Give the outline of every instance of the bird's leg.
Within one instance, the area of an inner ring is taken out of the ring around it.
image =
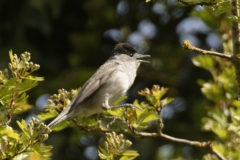
[[[110,116],[101,115],[101,118],[112,119],[106,126],[108,128],[112,125],[115,123],[113,122],[120,121],[124,124],[128,126],[129,125],[127,121],[126,121],[124,117]]]
[[[111,109],[124,107],[129,108],[137,109],[142,110],[141,108],[137,107],[132,104],[127,103],[118,105],[119,106],[109,106],[108,102],[105,100],[102,104],[102,108],[105,110],[110,110]]]

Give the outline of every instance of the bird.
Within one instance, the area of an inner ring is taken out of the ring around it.
[[[83,86],[79,92],[76,96],[64,110],[51,122],[48,125],[49,128],[52,128],[58,124],[66,120],[69,120],[78,116],[88,117],[92,115],[101,113],[105,109],[110,109],[114,107],[113,104],[127,92],[134,82],[138,69],[141,63],[149,63],[151,62],[141,59],[143,58],[150,57],[150,55],[139,54],[132,46],[127,43],[118,43],[113,50],[113,54],[104,64],[100,66],[97,70],[92,76]]]

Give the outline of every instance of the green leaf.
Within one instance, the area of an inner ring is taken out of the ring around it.
[[[230,124],[228,128],[229,131],[233,131],[235,133],[239,136],[240,136],[240,127],[238,126],[237,126]]]
[[[49,112],[43,113],[38,114],[38,118],[39,118],[44,121],[45,120],[49,119],[54,118],[58,115],[58,112],[54,109],[50,109]]]
[[[22,153],[14,157],[12,160],[50,160],[50,158],[46,158],[39,154],[35,152],[25,152],[23,153]]]
[[[58,124],[51,129],[54,131],[59,131],[64,129],[68,127],[69,127],[69,123],[71,122],[68,121],[64,121],[62,122],[59,124]]]
[[[124,107],[120,107],[122,108],[118,108],[106,110],[105,109],[104,114],[110,115],[117,116],[121,117],[123,114],[125,110]],[[127,98],[127,96],[125,95],[123,96],[117,100],[114,104],[116,106],[121,102]]]
[[[98,154],[100,158],[101,159],[112,160],[114,156],[112,155],[114,154],[109,153],[103,148],[99,146]]]
[[[170,103],[174,100],[174,98],[170,98],[168,97],[161,100],[161,102],[163,107]]]
[[[137,151],[133,150],[127,150],[121,153],[123,154],[120,155],[124,155],[119,159],[122,160],[132,160],[139,156],[139,152],[138,154]]]
[[[145,96],[148,101],[153,105],[155,106],[158,105],[159,99],[157,99],[152,95],[148,95],[146,96]]]
[[[155,111],[150,111],[147,109],[146,109],[143,111],[136,110],[135,113],[136,111],[136,117],[132,117],[130,120],[132,125],[136,128],[145,128],[147,127],[149,122],[155,120],[157,120],[159,118],[158,114],[157,116]]]
[[[23,61],[21,60],[18,64],[18,70],[19,70],[23,69],[25,65]]]
[[[138,109],[136,110],[135,111],[136,115],[136,119],[139,119],[140,115],[142,114],[144,110],[140,110]],[[138,100],[137,99],[133,102],[134,106],[141,108],[142,108],[139,104]]]
[[[149,113],[147,114],[146,115],[142,121],[141,123],[147,123],[151,121],[153,121],[159,119],[160,117],[161,116],[157,115],[155,111],[149,111],[151,112],[147,112]]]
[[[9,101],[12,93],[16,92],[16,83],[18,79],[16,78],[10,78],[12,79],[8,80],[0,90],[0,98],[2,102],[3,100],[3,103],[6,101]],[[9,102],[5,102],[7,103]]]
[[[7,125],[6,127],[4,126],[5,127],[0,127],[0,134],[1,136],[5,136],[10,137],[16,140],[19,140],[20,139],[19,134],[15,132],[12,128],[13,127],[11,127]]]
[[[238,100],[234,100],[232,103],[233,106],[240,108],[240,101]]]
[[[52,155],[51,152],[50,152],[53,147],[49,145],[50,146],[44,146],[44,145],[40,143],[36,143],[32,148],[33,149],[35,153],[37,153],[42,156],[46,158],[48,158]]]
[[[30,136],[28,132],[27,127],[26,121],[22,119],[22,121],[21,122],[17,121],[18,124],[21,129],[25,135],[29,138],[30,138]]]
[[[38,77],[29,75],[29,76],[23,78],[26,79],[34,81],[43,81],[44,79],[44,77]]]
[[[9,56],[12,64],[14,67],[15,69],[16,67],[14,61],[13,54],[12,50],[9,51]]]
[[[208,99],[213,101],[216,102],[225,97],[224,95],[224,91],[223,91],[222,87],[213,82],[207,82],[205,83],[204,83],[201,89],[202,92]]]
[[[80,116],[78,117],[77,118],[77,122],[84,126],[85,127],[92,127],[98,124],[98,122],[95,118],[91,117],[84,117]]]
[[[212,144],[214,149],[216,149],[218,153],[220,153],[222,155],[226,155],[227,153],[226,154],[226,149],[224,145],[218,142],[213,142]]]
[[[231,1],[225,1],[221,2],[218,2],[217,5],[213,6],[212,8],[213,12],[217,14],[218,15],[224,13],[226,13],[234,9],[235,7],[229,2]]]
[[[24,92],[36,86],[37,86],[38,82],[37,84],[37,81],[34,81],[26,79],[27,80],[23,80],[22,83],[17,83],[16,86],[16,90],[20,91],[20,93]]]
[[[136,119],[139,119],[141,115],[142,115],[144,111],[140,110],[137,110],[135,111],[136,115]]]
[[[155,90],[153,89],[151,90],[153,95],[157,100],[162,98],[162,97],[168,90],[168,88],[161,87],[160,90]]]
[[[207,70],[214,68],[214,64],[213,59],[210,55],[203,55],[205,56],[201,55],[199,55],[195,57],[192,59],[192,61],[195,66],[203,68]]]
[[[240,58],[240,53],[236,54],[236,57],[239,58]],[[239,21],[238,23],[240,23]]]
[[[209,112],[208,113],[209,117],[211,117],[211,118],[206,125],[207,125],[211,124],[211,128],[210,129],[217,135],[222,139],[226,139],[228,136],[227,125],[228,127],[227,121],[228,121],[226,116],[219,110],[216,109],[216,110]]]
[[[11,88],[15,88],[15,86],[18,80],[17,78],[12,78],[8,80],[4,85],[4,87]]]
[[[15,101],[15,106],[16,106],[23,103],[24,102],[26,102],[28,97],[30,96],[26,95],[25,91],[24,93],[20,94],[18,94],[18,98],[16,102]]]
[[[237,22],[235,23],[240,23],[240,17],[238,16],[233,15],[229,15],[227,18],[232,21]],[[239,58],[239,54],[235,55]]]
[[[14,110],[13,114],[15,115],[20,114],[29,110],[33,108],[33,105],[32,105],[25,103],[21,103],[23,104],[18,104],[16,108]]]
[[[2,99],[8,97],[11,93],[18,92],[20,93],[18,94],[20,94],[36,86],[37,86],[37,81],[27,80],[23,80],[22,83],[18,82],[20,80],[16,78],[12,78],[4,84],[4,88],[2,90],[1,88],[0,97]]]
[[[117,105],[121,102],[127,99],[127,96],[125,95],[121,97],[113,104],[116,105]]]
[[[200,19],[208,26],[211,28],[216,29],[219,27],[219,23],[216,23],[216,19],[213,15],[212,17],[212,12],[207,11],[204,6],[204,9],[201,11],[197,10],[193,10],[191,13],[191,15]]]
[[[104,114],[115,116],[116,116],[120,117],[124,115],[122,114],[126,111],[125,110],[122,106],[122,108],[118,108],[106,110],[105,109]]]
[[[213,125],[212,131],[222,139],[226,139],[228,136],[227,130],[226,130],[224,126],[223,126],[217,122],[216,121]]]
[[[22,153],[14,157],[12,160],[30,160],[30,154],[32,153],[28,152],[23,152],[25,153]]]

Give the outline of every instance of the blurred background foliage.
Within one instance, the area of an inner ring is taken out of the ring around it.
[[[207,111],[213,102],[207,100],[202,94],[199,86],[213,77],[210,73],[193,65],[191,59],[199,53],[193,53],[182,49],[181,44],[187,38],[192,44],[204,49],[209,49],[213,48],[218,51],[222,51],[224,47],[221,42],[228,41],[230,22],[222,20],[225,14],[213,15],[210,7],[206,8],[200,6],[186,7],[175,0],[153,1],[146,3],[142,0],[122,0],[116,1],[94,0],[0,0],[0,54],[1,60],[0,67],[1,71],[6,67],[9,61],[8,51],[12,49],[14,53],[31,52],[32,61],[41,65],[41,69],[36,74],[46,79],[40,85],[29,92],[29,103],[35,105],[34,109],[22,115],[18,115],[13,122],[23,118],[28,121],[42,111],[50,95],[57,93],[58,89],[63,88],[68,90],[79,88],[96,70],[102,64],[108,59],[115,44],[119,42],[127,42],[134,46],[141,54],[151,54],[151,65],[143,65],[139,70],[137,79],[128,93],[127,101],[132,103],[136,98],[141,99],[137,92],[146,87],[150,88],[155,83],[169,88],[167,96],[176,98],[173,102],[161,112],[164,122],[164,132],[170,135],[191,140],[205,141],[214,139],[215,135],[211,132],[206,132],[201,129],[203,117],[207,117]],[[54,132],[50,134],[46,144],[54,146],[52,159],[87,159],[91,160],[98,159],[97,152],[99,142],[103,141],[101,134],[82,131],[74,132],[70,128],[59,132]],[[148,138],[137,140],[132,137],[128,137],[132,142],[132,148],[139,151],[139,160],[152,159],[171,159],[180,157],[184,158],[199,159],[209,151],[189,146],[175,143],[159,138]],[[148,132],[157,129],[150,126]],[[203,79],[201,83],[197,83],[197,79]]]

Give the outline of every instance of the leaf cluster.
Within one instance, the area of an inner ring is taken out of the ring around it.
[[[206,131],[210,131],[217,135],[216,139],[213,143],[213,147],[215,148],[223,155],[228,159],[238,159],[240,152],[240,136],[239,132],[240,128],[239,126],[240,122],[240,101],[236,100],[237,92],[237,83],[235,77],[236,77],[233,64],[226,60],[218,57],[206,56],[199,55],[193,59],[193,63],[197,66],[205,69],[209,71],[212,75],[212,79],[208,80],[198,80],[198,82],[201,86],[202,93],[206,96],[206,98],[213,102],[213,105],[210,105],[207,109],[208,117],[204,117],[202,120],[202,129]],[[205,155],[205,159],[211,159],[209,155]]]
[[[28,96],[25,92],[35,87],[38,83],[38,81],[42,81],[44,79],[41,77],[36,77],[31,75],[32,73],[40,68],[40,66],[30,61],[30,53],[26,52],[19,57],[11,51],[9,53],[10,58],[9,69],[5,69],[4,71],[0,71],[0,120],[0,142],[1,146],[0,155],[0,159],[31,159],[34,157],[40,159],[45,159],[50,156],[51,146],[44,146],[42,142],[46,140],[50,131],[48,127],[42,123],[40,125],[39,120],[33,118],[28,125],[25,120],[20,121],[22,122],[17,121],[18,125],[22,131],[18,132],[10,126],[13,119],[16,115],[27,111],[32,108],[32,105],[28,104],[27,101]]]
[[[34,62],[29,62],[30,60],[30,53],[26,52],[22,54],[21,54],[20,58],[15,54],[14,54],[10,50],[9,54],[11,62],[9,64],[9,69],[5,69],[4,71],[0,71],[0,108],[1,112],[0,116],[2,120],[0,125],[9,124],[11,120],[11,119],[14,115],[19,114],[28,110],[32,108],[32,106],[26,103],[26,101],[28,97],[26,93],[26,91],[30,90],[31,89],[37,85],[38,81],[42,81],[44,79],[41,77],[36,77],[31,75],[34,71],[38,70],[40,66],[37,64],[32,63]],[[11,75],[9,75],[9,71],[10,70]]]
[[[45,159],[51,156],[50,152],[52,148],[52,146],[45,146],[42,142],[46,140],[48,137],[48,135],[51,131],[47,126],[42,123],[39,123],[39,120],[32,118],[32,119],[27,126],[25,119],[20,122],[18,120],[17,122],[22,131],[21,135],[15,131],[9,126],[3,127],[2,125],[0,132],[1,136],[0,138],[1,144],[3,148],[0,153],[1,160],[2,159],[31,159],[31,157],[39,157],[39,159]]]

